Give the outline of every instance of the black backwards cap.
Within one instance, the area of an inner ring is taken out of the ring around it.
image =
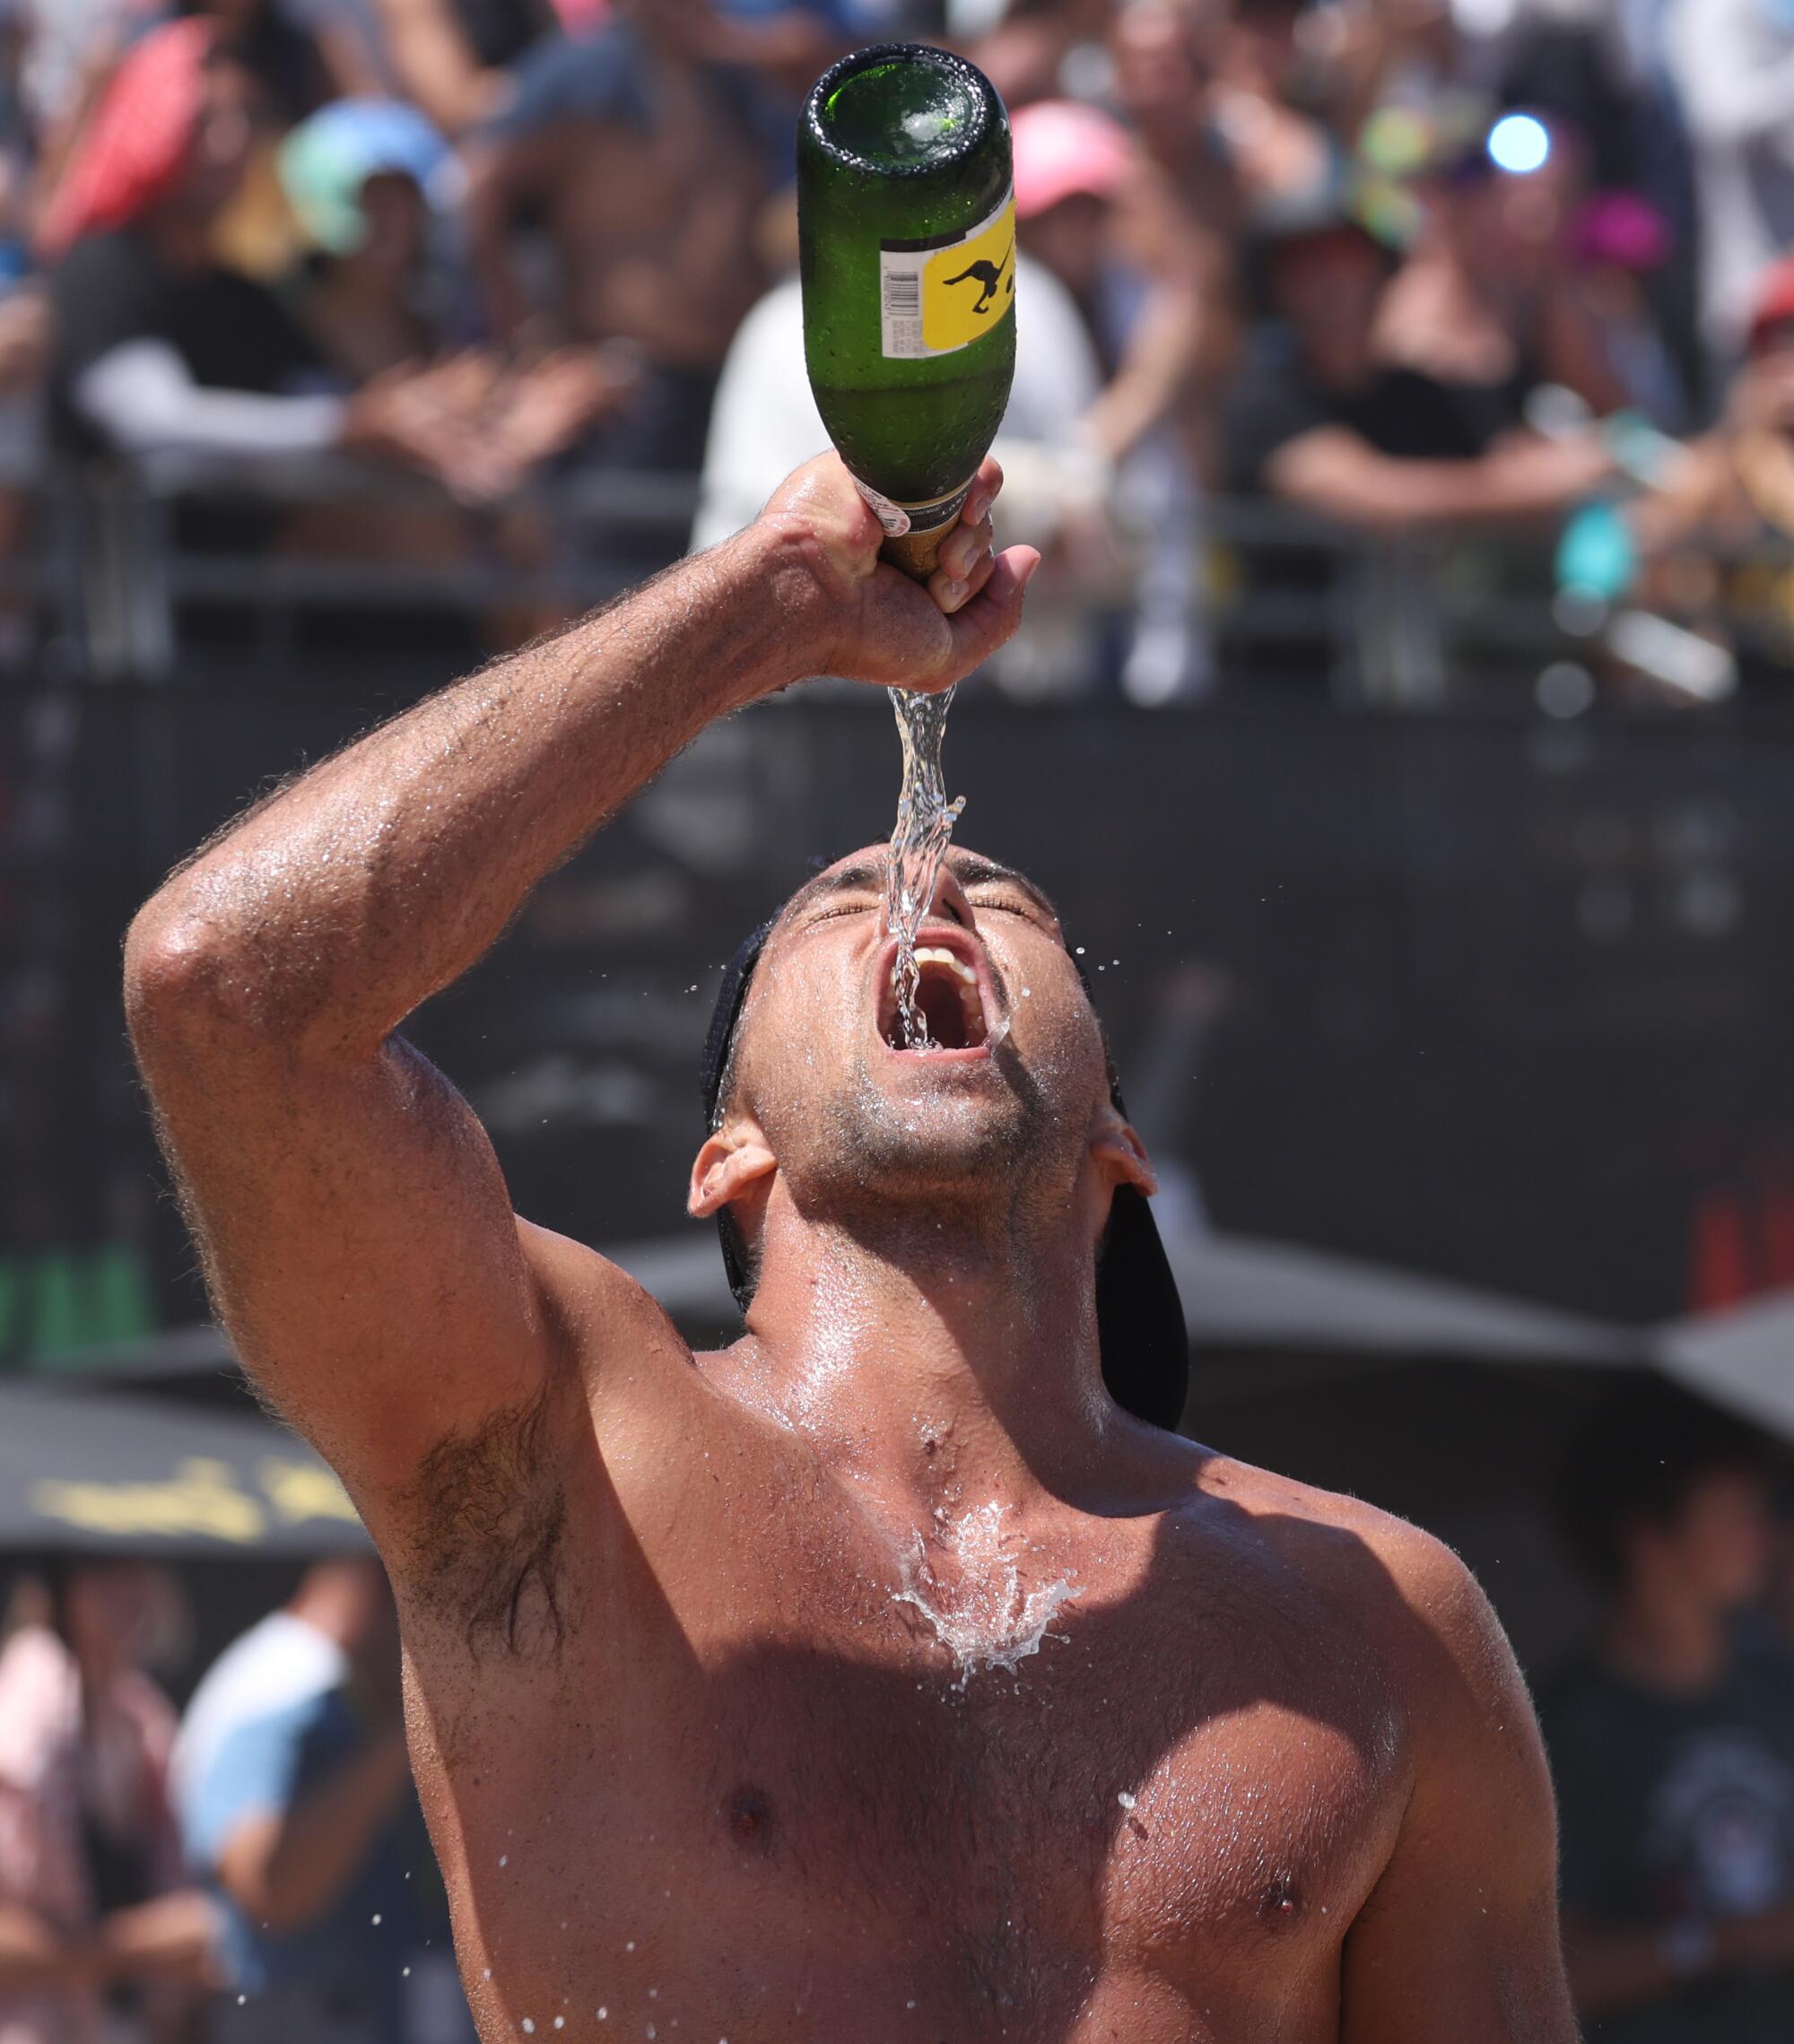
[[[1147,1197],[1133,1186],[1119,1186],[1113,1192],[1110,1218],[1098,1253],[1094,1286],[1102,1371],[1106,1387],[1118,1405],[1136,1417],[1173,1431],[1180,1426],[1187,1399],[1189,1370],[1187,1330],[1180,1295]],[[753,972],[777,918],[765,921],[745,940],[725,970],[703,1050],[701,1081],[707,1129],[715,1129],[736,1031]],[[737,1225],[727,1207],[718,1214],[718,1234],[730,1291],[745,1314],[753,1294]],[[1109,1070],[1111,1102],[1125,1118],[1125,1106],[1111,1061]],[[1077,967],[1087,995],[1092,991],[1082,967]]]

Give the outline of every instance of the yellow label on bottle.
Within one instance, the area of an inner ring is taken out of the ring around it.
[[[881,248],[882,326],[883,352],[887,359],[923,360],[964,349],[995,328],[1014,308],[1015,224],[1013,193],[985,220],[963,236],[920,246],[885,242]]]

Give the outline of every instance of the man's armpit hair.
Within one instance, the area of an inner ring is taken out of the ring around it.
[[[494,1413],[476,1433],[448,1435],[428,1454],[402,1502],[410,1526],[405,1574],[435,1621],[460,1631],[475,1660],[495,1654],[524,1659],[552,1659],[566,1637],[564,1544],[567,1509],[564,1477],[553,1457],[549,1411],[552,1382],[526,1401]]]

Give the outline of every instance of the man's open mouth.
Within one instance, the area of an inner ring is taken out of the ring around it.
[[[977,1053],[987,1049],[990,1031],[984,985],[977,964],[958,949],[936,943],[919,943],[914,953],[919,975],[914,1003],[916,1016],[925,1026],[929,1045],[939,1053]],[[893,944],[882,966],[878,1020],[879,1031],[889,1048],[901,1052],[913,1048],[906,1042],[900,1008],[896,948]]]

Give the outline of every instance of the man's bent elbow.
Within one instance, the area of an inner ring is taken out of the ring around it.
[[[260,1033],[266,1010],[251,956],[239,936],[180,892],[178,883],[161,890],[138,913],[127,930],[123,952],[123,987],[126,1021],[141,1058],[157,1041],[206,1035]]]

